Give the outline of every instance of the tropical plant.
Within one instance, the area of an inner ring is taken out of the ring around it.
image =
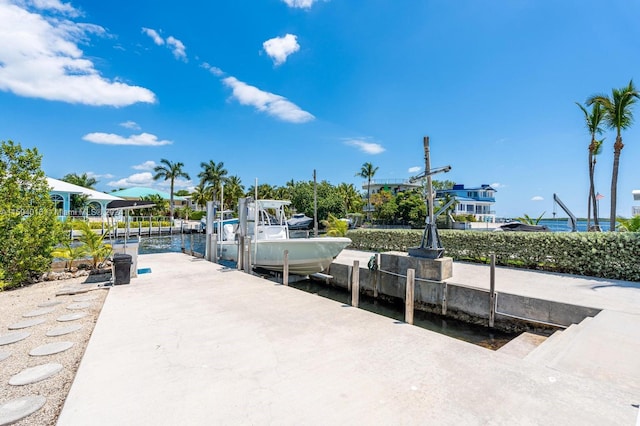
[[[631,79],[627,86],[619,89],[612,89],[612,93],[611,97],[604,95],[597,95],[593,96],[587,100],[587,105],[600,104],[604,111],[604,118],[609,128],[616,130],[616,140],[614,144],[614,154],[611,186],[610,229],[615,229],[617,198],[617,185],[620,154],[624,146],[621,135],[622,131],[628,129],[633,122],[632,107],[640,96]]]
[[[69,241],[62,242],[62,246],[57,248],[51,253],[54,258],[60,258],[68,260],[67,269],[69,270],[71,269],[75,260],[80,259],[89,254],[85,245],[74,245]]]
[[[137,210],[141,216],[156,215],[166,215],[168,201],[158,194],[149,194],[149,195],[141,197],[141,201],[150,201],[155,204],[151,207]]]
[[[326,236],[335,237],[343,237],[347,235],[348,229],[348,223],[346,220],[342,220],[338,218],[331,214],[329,214],[328,218],[325,222],[325,226],[327,230],[326,232]]]
[[[170,215],[172,220],[174,216],[174,185],[175,179],[181,178],[190,179],[189,174],[183,171],[184,164],[180,162],[173,163],[166,159],[161,159],[160,161],[161,165],[156,166],[154,169],[155,174],[153,178],[155,180],[161,179],[170,181],[170,203],[169,201]]]
[[[92,268],[96,269],[106,258],[110,256],[112,249],[111,245],[104,243],[105,236],[109,234],[108,232],[104,233],[95,233],[88,222],[80,221],[76,223],[78,228],[81,232],[81,234],[78,238],[80,242],[85,248],[86,254],[92,258]]]
[[[238,203],[238,199],[244,196],[244,186],[242,183],[240,178],[236,175],[231,175],[233,176],[228,177],[225,185],[224,195],[226,208],[233,210],[235,209]]]
[[[49,194],[50,190],[44,173],[41,168],[41,157],[36,148],[23,150],[20,144],[8,141],[0,143],[0,213],[0,285],[0,289],[23,285],[31,279],[49,269],[51,261],[51,253],[54,247],[61,239],[62,234],[54,206]]]
[[[362,203],[362,198],[353,184],[342,183],[337,186],[337,191],[344,204],[344,208],[346,212],[355,212],[360,210]]]
[[[210,194],[202,184],[197,185],[199,186],[194,187],[193,191],[191,194],[191,198],[193,202],[194,202],[196,206],[205,206],[206,202],[210,200]]]
[[[634,232],[640,232],[640,216],[634,216],[631,218],[624,218],[620,217],[616,219],[619,224],[617,228],[619,231]]]
[[[221,185],[225,183],[228,172],[224,167],[224,162],[219,162],[216,164],[212,159],[208,163],[202,162],[200,165],[202,170],[198,175],[200,178],[200,185],[206,187],[211,194],[210,200],[217,202],[218,200],[218,196]]]
[[[543,212],[539,217],[535,218],[531,217],[527,214],[523,214],[525,216],[516,218],[516,220],[525,224],[534,225],[538,225],[542,218],[546,212]]]
[[[371,201],[370,203],[371,192],[370,191],[371,181],[379,168],[378,167],[374,167],[372,163],[367,162],[362,165],[361,170],[354,176],[360,177],[367,180],[367,199],[368,213],[367,211],[368,218],[370,221]]]
[[[587,229],[590,229],[591,210],[593,209],[594,216],[594,224],[597,230],[599,225],[598,220],[597,202],[594,181],[596,160],[596,156],[600,153],[603,140],[598,141],[595,135],[602,134],[602,129],[600,126],[604,116],[604,112],[600,103],[593,103],[590,113],[584,106],[577,102],[576,105],[580,108],[584,115],[585,123],[587,129],[591,137],[590,143],[588,149],[589,185],[589,195],[587,221]]]

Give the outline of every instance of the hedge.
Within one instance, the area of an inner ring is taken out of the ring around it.
[[[640,281],[640,263],[637,258],[640,251],[640,233],[622,232],[590,233],[516,232],[495,232],[460,230],[439,230],[439,235],[445,250],[445,255],[457,260],[481,263],[488,263],[490,254],[495,254],[496,264],[500,265],[570,274],[631,281]],[[410,247],[419,246],[424,230],[375,230],[359,229],[350,231],[347,235],[352,241],[351,249],[381,252],[388,251],[406,251]]]

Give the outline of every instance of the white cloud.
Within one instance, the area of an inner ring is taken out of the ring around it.
[[[217,67],[211,65],[205,62],[201,63],[201,67],[206,69],[214,75],[218,77],[221,77],[225,75],[224,71]]]
[[[164,140],[158,140],[157,136],[147,133],[142,133],[138,135],[133,135],[126,137],[110,133],[93,132],[86,135],[81,139],[89,142],[98,144],[115,145],[153,146],[160,146],[174,143],[172,141]]]
[[[297,41],[297,36],[290,34],[286,34],[285,36],[273,38],[268,40],[263,43],[263,47],[265,51],[273,60],[276,66],[280,65],[286,61],[288,56],[300,50],[300,47]]]
[[[186,48],[184,44],[179,40],[172,36],[167,37],[166,40],[162,37],[158,31],[149,28],[143,27],[142,32],[149,36],[153,41],[156,45],[161,46],[166,44],[167,48],[171,50],[175,58],[182,61],[187,62]]]
[[[91,177],[97,179],[101,178],[110,179],[114,177],[114,175],[108,173],[106,174],[98,174],[90,171],[85,173],[88,175],[86,176]]]
[[[283,0],[289,7],[296,8],[308,9],[311,8],[314,3],[318,1],[319,0]]]
[[[315,117],[308,112],[303,110],[293,103],[281,96],[261,90],[238,80],[234,77],[227,77],[222,80],[224,84],[233,89],[233,97],[237,99],[241,104],[253,106],[260,111],[268,114],[287,122],[302,123],[313,120]]]
[[[544,198],[541,196],[536,196],[532,197],[531,201],[544,201]]]
[[[408,169],[408,173],[416,173],[422,170],[422,167],[418,166],[413,166],[415,167],[411,167]]]
[[[153,170],[157,165],[154,160],[149,160],[137,165],[132,166],[133,169],[138,170]]]
[[[94,66],[93,62],[86,58],[77,43],[85,41],[90,34],[106,35],[106,31],[102,27],[91,24],[76,23],[67,19],[56,18],[29,11],[24,7],[2,0],[0,4],[0,42],[0,90],[11,92],[19,96],[98,106],[125,106],[139,102],[154,103],[156,99],[152,91],[142,87],[129,85],[119,81],[113,81],[101,76]],[[41,0],[31,4],[70,15],[77,15],[76,11],[70,6],[54,0]]]
[[[128,129],[136,130],[140,130],[140,126],[135,122],[130,120],[119,124],[121,126]]]
[[[81,14],[68,3],[63,3],[58,0],[31,0],[31,4],[37,9],[54,11],[66,14],[73,17],[81,15]]]
[[[369,142],[363,139],[345,139],[345,144],[356,147],[362,151],[368,154],[379,154],[385,151],[384,146],[383,148],[381,144]]]
[[[164,40],[159,34],[156,30],[148,28],[142,27],[142,32],[149,36],[154,42],[155,44],[160,46],[164,45],[165,41]]]
[[[175,58],[180,60],[187,61],[186,50],[185,45],[181,41],[177,39],[172,36],[169,36],[166,41],[168,47],[169,45]]]
[[[507,186],[507,185],[499,183],[500,182],[494,182],[496,183],[492,183],[490,186],[495,189],[504,188],[508,187]]]
[[[147,187],[151,186],[156,182],[153,180],[153,176],[151,172],[143,172],[141,173],[137,173],[125,178],[115,181],[108,182],[107,185],[113,187],[119,188],[122,187],[127,187],[142,186]]]

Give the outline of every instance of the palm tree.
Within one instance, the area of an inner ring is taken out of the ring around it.
[[[610,229],[614,231],[616,221],[617,187],[619,160],[621,151],[624,146],[622,140],[621,131],[629,128],[633,121],[632,107],[640,95],[634,86],[631,79],[628,85],[619,89],[612,89],[612,94],[611,98],[605,95],[596,95],[587,100],[587,106],[596,103],[601,105],[604,110],[604,118],[609,128],[616,130],[616,141],[614,145],[614,155],[611,187]]]
[[[199,185],[195,187],[191,195],[192,199],[192,200],[196,205],[197,206],[205,206],[207,201],[210,199],[209,196],[210,195],[207,191],[205,187],[201,185]]]
[[[371,181],[378,169],[378,167],[374,167],[372,163],[367,162],[362,165],[360,172],[355,175],[362,178],[367,179],[368,182],[367,187],[367,202],[368,210],[367,214],[368,216],[368,220],[370,220],[371,207],[370,198],[370,189]]]
[[[225,190],[224,194],[225,198],[225,204],[229,209],[234,210],[238,203],[238,199],[244,196],[244,186],[242,183],[240,178],[236,175],[231,175],[233,176],[228,177],[225,185]]]
[[[198,175],[200,178],[200,184],[204,186],[208,185],[211,192],[213,202],[217,201],[218,190],[223,183],[226,183],[226,177],[228,172],[224,167],[224,162],[219,162],[216,164],[212,159],[208,163],[202,162],[200,165],[202,170]]]
[[[361,197],[357,190],[353,184],[342,183],[338,185],[337,190],[340,197],[343,202],[346,213],[355,212],[360,207],[361,203]]]
[[[170,180],[170,216],[173,220],[174,208],[174,183],[175,179],[182,177],[186,179],[190,179],[189,175],[183,171],[184,164],[180,162],[173,163],[166,159],[161,159],[161,165],[155,167],[154,170],[156,173],[152,179],[157,180],[161,179]]]
[[[66,182],[86,188],[91,189],[95,189],[94,186],[99,182],[93,177],[91,177],[84,173],[81,176],[75,173],[71,173],[64,176],[61,180]],[[88,195],[84,194],[71,194],[70,202],[72,211],[77,212],[83,211],[88,202]]]
[[[594,183],[594,178],[596,161],[596,157],[600,152],[603,140],[598,141],[595,136],[602,133],[602,129],[600,126],[604,116],[604,112],[600,103],[596,103],[592,104],[591,113],[583,106],[579,102],[575,102],[584,114],[585,123],[591,137],[591,141],[588,148],[589,153],[588,157],[589,175],[590,184],[588,204],[587,229],[590,229],[590,222],[592,207],[594,214],[594,225],[597,230],[599,228],[596,195]]]

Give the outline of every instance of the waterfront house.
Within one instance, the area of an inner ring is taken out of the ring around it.
[[[152,195],[158,195],[164,200],[170,201],[170,193],[155,189],[151,188],[143,187],[132,187],[112,192],[111,194],[122,198],[128,200],[140,200],[145,197]],[[173,197],[174,201],[174,208],[179,208],[186,205],[187,201],[184,197],[175,195],[175,192]]]
[[[444,198],[447,194],[454,197],[458,201],[453,214],[458,215],[472,214],[478,222],[495,222],[496,217],[494,208],[495,200],[495,194],[496,190],[489,185],[483,183],[480,187],[465,188],[464,184],[456,184],[450,189],[436,191],[436,200],[440,198]]]
[[[60,220],[65,220],[70,216],[77,216],[90,219],[94,218],[97,219],[106,220],[107,215],[106,208],[108,203],[115,200],[121,200],[122,198],[91,189],[86,188],[53,178],[47,177],[47,181],[50,188],[50,195]],[[81,211],[74,211],[71,207],[71,196],[75,194],[87,196],[87,203]]]

